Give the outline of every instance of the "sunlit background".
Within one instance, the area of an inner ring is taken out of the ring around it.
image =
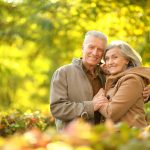
[[[123,124],[114,125],[109,119],[105,124],[101,124],[93,127],[80,120],[76,122],[72,122],[66,131],[57,134],[54,123],[54,118],[51,116],[49,107],[50,87],[50,83],[53,72],[60,66],[71,62],[73,57],[80,57],[84,35],[89,30],[98,30],[103,32],[108,35],[109,41],[116,40],[123,40],[129,43],[142,57],[144,66],[150,66],[150,0],[63,0],[0,0],[0,150],[139,150],[146,150],[150,149],[150,126],[140,130],[134,128],[130,128]],[[150,103],[146,103],[145,108],[146,115],[150,125]]]

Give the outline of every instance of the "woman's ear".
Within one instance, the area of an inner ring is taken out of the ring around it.
[[[130,62],[127,58],[126,60],[126,63],[127,67]]]

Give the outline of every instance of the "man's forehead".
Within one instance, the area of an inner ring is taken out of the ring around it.
[[[105,49],[106,47],[106,43],[104,42],[98,42],[90,41],[83,44],[86,46],[95,46],[100,47]]]
[[[90,36],[92,37],[89,37],[84,40],[84,44],[95,44],[93,43],[105,44],[106,46],[106,41],[105,40],[98,37]]]

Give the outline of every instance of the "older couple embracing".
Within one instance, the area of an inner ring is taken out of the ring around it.
[[[122,122],[126,122],[129,126],[133,127],[145,127],[147,124],[145,119],[144,106],[144,98],[147,102],[150,94],[150,88],[147,86],[150,82],[150,68],[146,68],[141,66],[141,59],[139,55],[126,43],[122,41],[114,41],[107,46],[107,36],[101,32],[97,31],[88,31],[85,36],[82,47],[82,58],[78,59],[73,59],[72,63],[59,68],[55,71],[51,81],[50,102],[50,109],[52,114],[55,118],[57,130],[61,130],[67,126],[71,121],[79,117],[83,118],[89,122],[93,124],[101,123],[104,120],[108,118],[112,120],[115,123]],[[105,64],[101,65],[101,59],[104,58]]]

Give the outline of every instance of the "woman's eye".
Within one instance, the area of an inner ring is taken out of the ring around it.
[[[108,58],[105,58],[105,61],[108,61]]]

